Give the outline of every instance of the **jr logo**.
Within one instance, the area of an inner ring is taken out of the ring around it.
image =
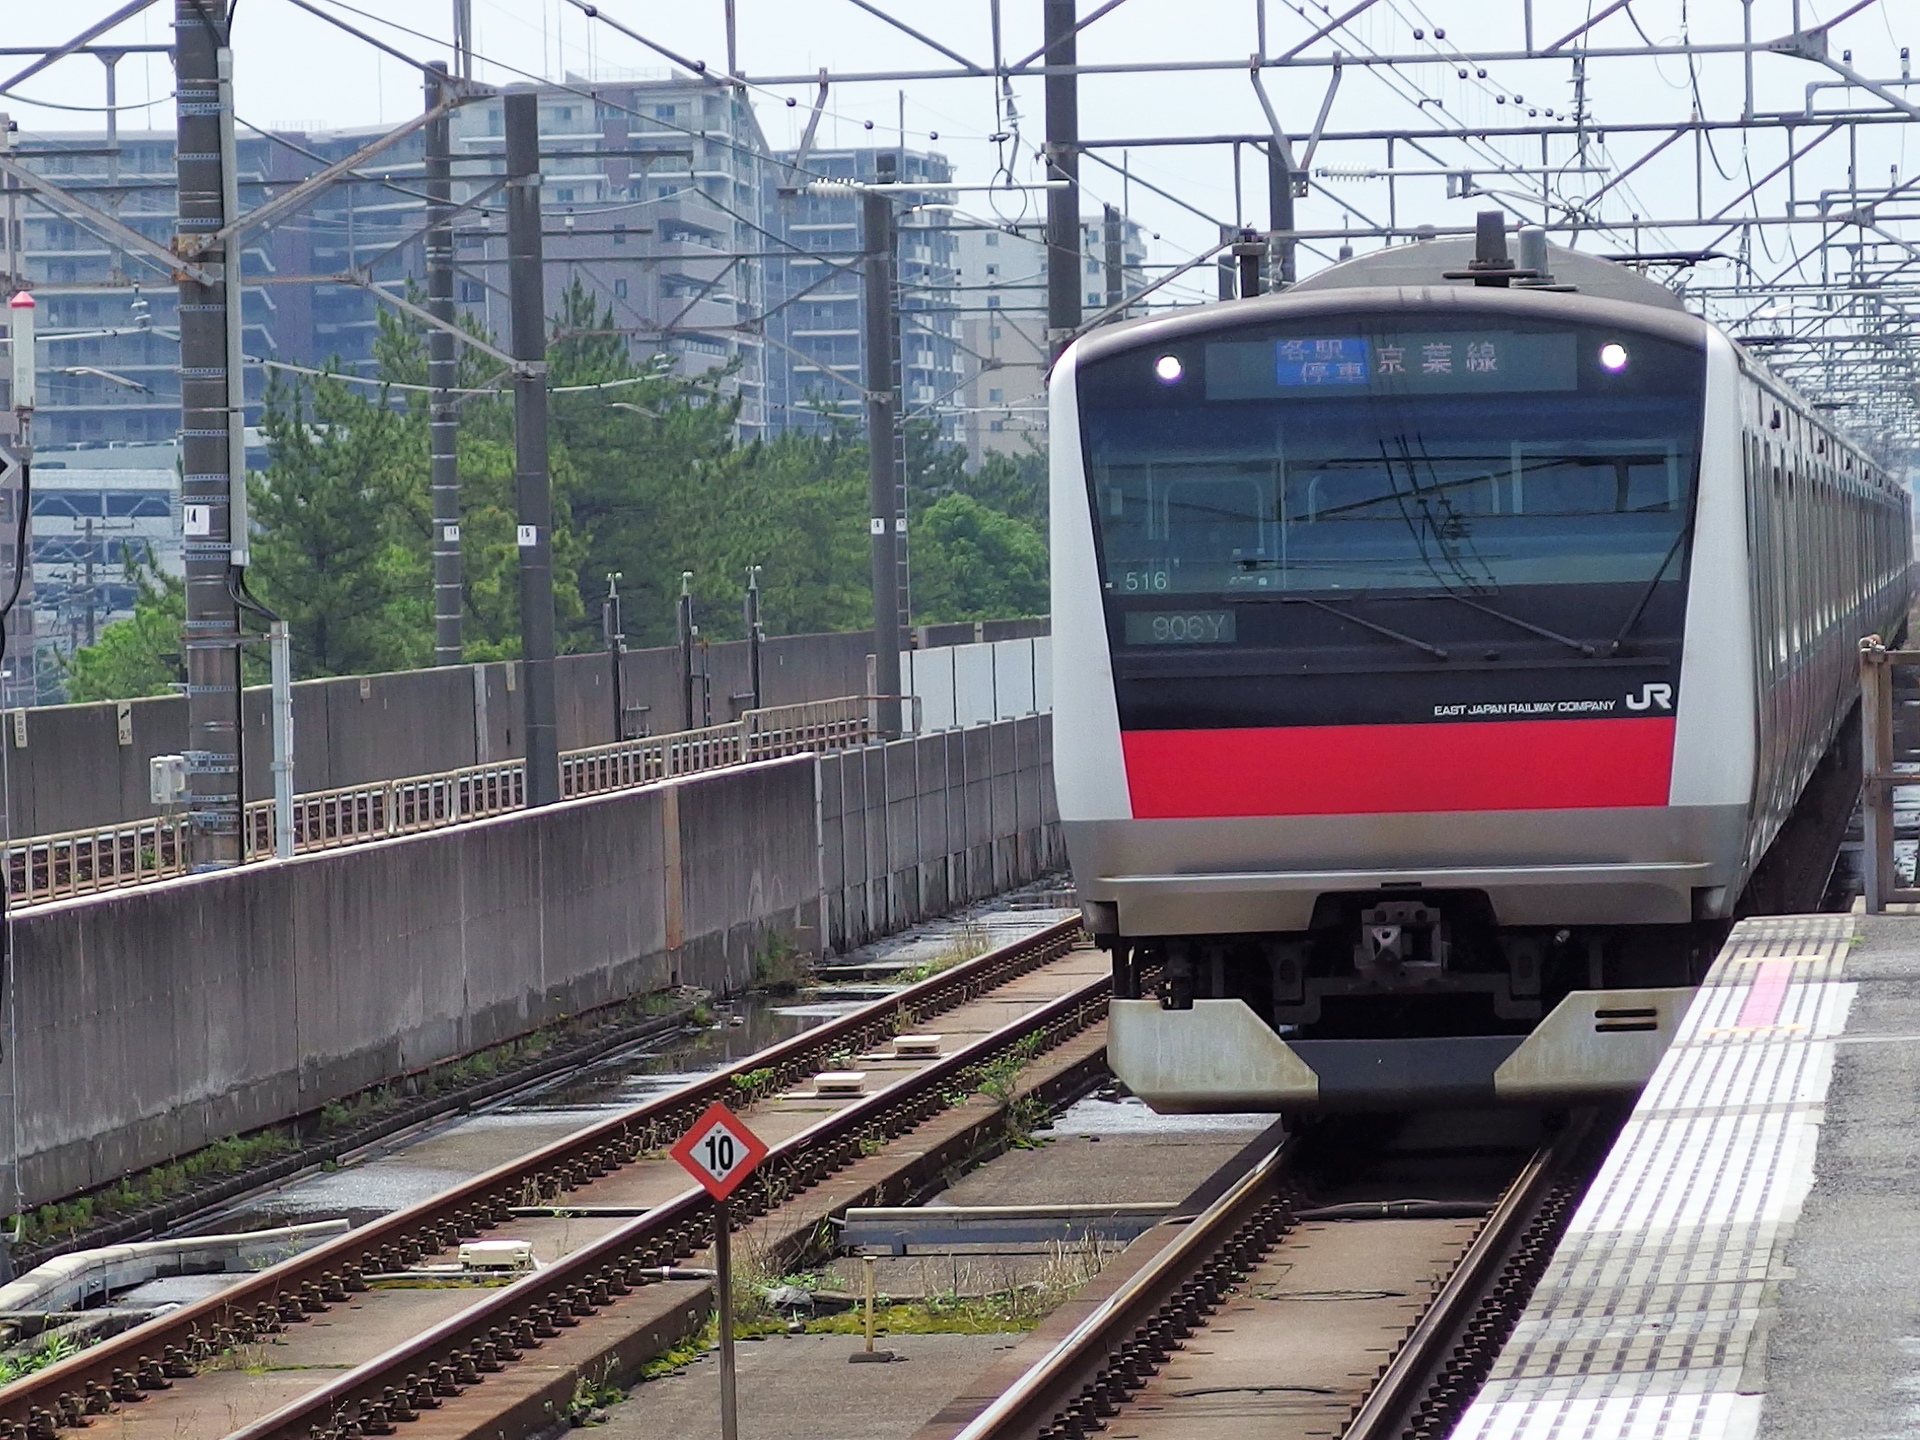
[[[1638,696],[1630,695],[1625,698],[1625,705],[1630,711],[1647,711],[1656,706],[1661,710],[1672,711],[1672,686],[1664,683],[1646,683]]]

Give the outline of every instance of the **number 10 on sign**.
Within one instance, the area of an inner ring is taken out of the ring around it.
[[[697,1119],[671,1151],[674,1159],[717,1200],[725,1200],[752,1172],[768,1152],[766,1146],[722,1104],[716,1101]]]

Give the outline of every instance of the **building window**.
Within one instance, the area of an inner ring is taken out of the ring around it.
[[[987,299],[987,305],[989,309],[997,309],[1000,305],[1000,297],[997,295],[990,295]]]
[[[464,303],[480,303],[484,297],[483,285],[476,281],[463,279],[460,283],[460,300]]]
[[[1002,389],[994,388],[990,388],[988,394],[989,403],[1000,403],[1003,399],[1003,393]]]
[[[992,340],[999,340],[1002,336],[1002,332],[1001,327],[997,325],[989,326],[989,338]]]
[[[671,105],[655,105],[654,110],[655,118],[663,120],[673,121],[675,114],[675,107]]]
[[[621,278],[614,281],[614,293],[616,298],[625,299],[628,295],[628,280]]]
[[[557,203],[570,203],[574,201],[574,192],[570,187],[556,190],[555,198]]]
[[[1102,301],[1102,296],[1097,292],[1088,292],[1086,296],[1086,303],[1091,306],[1099,306]]]
[[[997,276],[999,268],[996,264],[988,264],[985,268],[986,275],[990,277]]]
[[[1090,258],[1087,262],[1087,273],[1091,275],[1098,275],[1101,271],[1101,262]]]
[[[997,247],[999,243],[999,236],[997,232],[990,231],[985,234],[984,241],[985,245],[991,247]]]
[[[625,245],[627,228],[625,223],[617,222],[613,226],[613,244],[618,245]]]
[[[1002,433],[1004,429],[1003,421],[999,420],[994,420],[989,422],[989,430],[993,433]]]

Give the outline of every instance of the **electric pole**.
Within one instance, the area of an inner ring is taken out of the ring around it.
[[[864,298],[864,364],[869,451],[871,566],[875,654],[876,728],[882,736],[898,736],[902,730],[900,646],[901,638],[896,525],[897,516],[895,348],[895,249],[893,197],[870,187],[861,193]]]
[[[527,799],[529,808],[554,803],[561,798],[554,671],[555,634],[551,558],[551,501],[548,459],[544,287],[539,158],[539,94],[532,85],[510,87],[503,99],[507,179],[508,268],[512,353],[516,359],[514,419]]]
[[[241,861],[238,740],[239,625],[233,578],[246,556],[243,362],[240,344],[240,245],[220,233],[238,218],[229,36],[216,26],[227,8],[194,0],[175,0],[175,32],[178,216],[175,249],[198,264],[204,281],[183,277],[179,285],[183,545],[186,617],[183,644],[187,673],[189,858],[194,873],[230,867]]]
[[[430,326],[427,337],[430,426],[430,478],[433,536],[435,665],[461,664],[463,597],[460,488],[457,453],[457,420],[453,392],[457,381],[456,338],[448,329]],[[450,118],[446,113],[428,124],[425,133],[425,178],[430,224],[425,237],[428,309],[447,327],[455,321],[454,298]],[[442,102],[449,88],[446,66],[437,62],[430,64],[425,86],[426,107],[431,110]]]
[[[1047,283],[1047,334],[1049,359],[1055,358],[1067,346],[1081,323],[1082,251],[1078,184],[1077,75],[1056,72],[1056,68],[1076,65],[1076,0],[1044,0],[1045,63],[1048,69],[1044,84],[1046,179],[1069,182],[1046,191]]]

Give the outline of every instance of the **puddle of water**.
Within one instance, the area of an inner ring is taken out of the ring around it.
[[[199,1233],[232,1232],[338,1216],[358,1225],[433,1196],[475,1175],[601,1119],[645,1102],[853,1010],[890,991],[884,984],[813,989],[789,998],[748,995],[714,1005],[718,1026],[660,1037],[643,1048],[617,1054],[512,1101],[448,1119],[403,1137],[340,1170],[308,1176],[192,1226]],[[856,952],[862,958],[917,960],[951,944],[963,925],[984,930],[994,946],[1033,931],[1070,911],[1030,910],[1015,912],[981,910],[928,926]]]

